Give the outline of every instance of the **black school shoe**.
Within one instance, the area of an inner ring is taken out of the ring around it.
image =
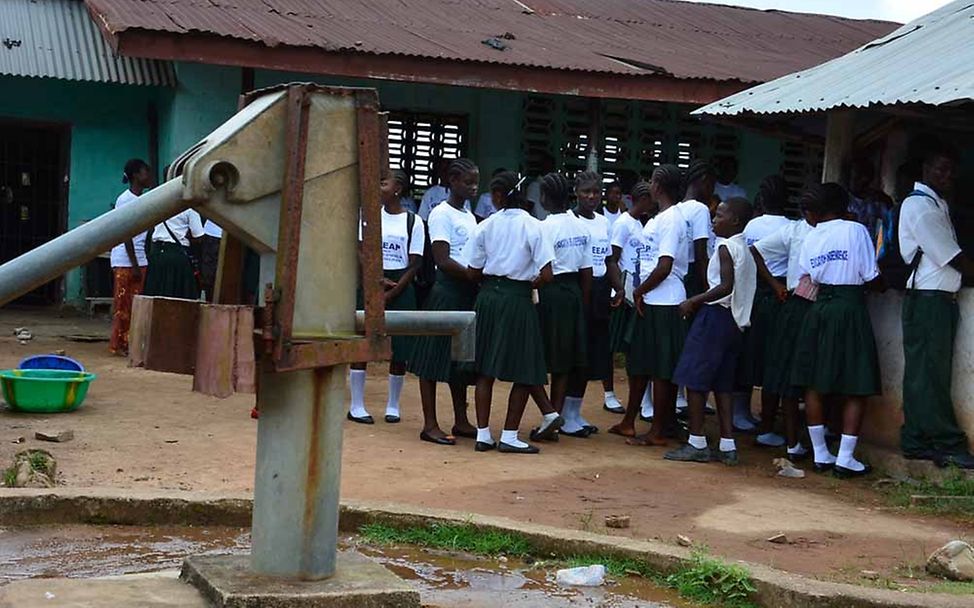
[[[497,442],[485,442],[477,441],[475,444],[475,452],[485,452],[493,450],[497,448]]]
[[[813,469],[816,473],[823,474],[832,471],[835,467],[835,463],[825,463],[813,462]]]
[[[526,454],[537,454],[540,452],[539,448],[532,445],[527,445],[523,447],[517,447],[500,441],[497,446],[497,450],[503,453]]]
[[[362,417],[356,417],[351,414],[351,412],[347,412],[347,420],[357,423],[361,424],[372,425],[375,423],[373,417],[369,415]]]
[[[952,467],[968,470],[974,469],[974,457],[969,453],[961,454],[939,454],[935,456],[934,461],[937,466],[941,468]]]
[[[872,472],[872,467],[865,463],[863,471],[857,471],[836,465],[833,468],[833,476],[840,479],[848,479],[865,476]]]
[[[565,423],[565,419],[560,415],[543,429],[540,427],[533,429],[530,433],[530,439],[533,441],[558,441],[559,431]]]

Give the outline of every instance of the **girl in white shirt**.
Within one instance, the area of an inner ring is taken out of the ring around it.
[[[608,222],[610,231],[616,220],[628,211],[623,198],[622,186],[619,182],[615,181],[605,187],[605,199],[601,206],[599,213],[605,217]]]
[[[652,197],[650,182],[640,181],[632,189],[633,207],[627,212],[622,214],[612,227],[610,242],[612,253],[606,261],[608,277],[613,289],[609,334],[611,353],[625,353],[627,349],[626,331],[632,319],[633,307],[628,298],[638,285],[640,261],[644,250],[642,233],[644,225],[649,218],[656,215],[658,207]],[[617,397],[614,390],[614,374],[610,374],[605,386],[604,410],[618,414],[624,414],[626,410]],[[651,386],[647,386],[641,407],[640,418],[650,422],[653,415]]]
[[[792,383],[805,389],[806,417],[815,455],[815,470],[820,472],[831,469],[837,477],[861,476],[870,472],[870,467],[855,459],[854,452],[857,443],[866,397],[880,394],[881,389],[877,350],[865,299],[865,286],[883,288],[872,241],[866,228],[857,222],[842,219],[848,207],[848,193],[838,184],[828,183],[814,187],[804,196],[803,203],[814,229],[807,235],[801,249],[799,262],[802,273],[818,286],[817,297],[804,319],[797,341]],[[832,395],[844,400],[844,426],[838,456],[830,454],[825,438],[823,395]]]
[[[447,180],[449,184],[449,198],[430,212],[427,226],[434,260],[437,266],[436,281],[425,304],[425,310],[442,311],[473,311],[477,286],[469,280],[463,251],[477,226],[476,218],[465,206],[466,200],[476,200],[479,178],[479,168],[469,159],[461,158],[451,162],[447,169]],[[424,417],[424,426],[420,439],[439,445],[455,445],[455,437],[476,438],[476,429],[467,418],[466,387],[475,381],[472,365],[453,363],[451,355],[451,338],[447,336],[420,336],[414,342],[412,357],[407,366],[408,371],[418,376]],[[439,428],[436,410],[436,382],[449,383],[453,403],[455,422],[451,433],[447,435]]]
[[[676,204],[679,199],[682,175],[676,165],[663,165],[655,169],[651,181],[652,198],[658,203],[660,212],[644,226],[645,263],[641,264],[640,283],[634,294],[637,313],[631,324],[627,365],[630,392],[626,414],[620,423],[611,428],[610,432],[628,437],[627,442],[636,445],[666,445],[665,434],[670,434],[675,423],[676,386],[671,380],[686,337],[687,323],[679,313],[679,306],[687,297],[683,281],[687,272],[689,248],[686,223]],[[634,424],[641,407],[642,396],[650,379],[653,383],[654,418],[651,433],[636,438]]]
[[[716,182],[716,171],[709,162],[698,159],[693,161],[687,169],[684,177],[685,193],[682,201],[677,205],[686,222],[689,252],[689,268],[685,281],[689,295],[696,295],[706,290],[707,280],[707,268],[714,239],[711,216],[709,205],[714,197],[714,189]]]
[[[579,174],[576,178],[574,187],[576,203],[573,213],[589,232],[589,245],[592,257],[592,282],[590,303],[586,311],[586,352],[587,362],[584,370],[571,376],[563,413],[568,426],[581,428],[591,433],[597,433],[599,429],[584,418],[581,409],[588,381],[599,380],[605,385],[612,386],[613,362],[609,336],[611,285],[607,275],[606,261],[610,254],[610,224],[605,216],[596,212],[599,202],[601,190],[601,174],[586,171]],[[621,189],[617,201],[621,204]]]
[[[481,452],[497,449],[503,453],[537,454],[540,449],[518,439],[518,431],[529,394],[543,385],[546,379],[545,358],[538,315],[532,303],[532,291],[536,283],[546,283],[552,280],[552,265],[555,255],[551,242],[542,232],[542,225],[524,210],[520,193],[516,191],[517,176],[510,172],[495,176],[490,185],[499,211],[479,225],[468,249],[469,272],[472,278],[483,283],[475,307],[477,316],[476,367],[478,376],[476,386],[477,438],[474,450]],[[513,384],[509,395],[507,415],[499,443],[494,442],[489,425],[494,381],[499,379]],[[532,434],[532,440],[550,439],[563,421],[550,404],[538,404],[543,407],[544,421],[540,430]]]
[[[547,371],[551,376],[551,401],[557,411],[568,414],[564,411],[570,374],[579,374],[587,366],[585,312],[590,305],[593,276],[593,263],[589,228],[569,209],[572,185],[568,179],[557,173],[550,173],[542,177],[542,202],[549,215],[540,223],[544,235],[553,249],[555,257],[552,267],[554,279],[539,289],[538,313],[540,317]],[[591,430],[582,425],[575,417],[566,415],[566,423],[560,434],[584,438],[591,434]]]
[[[133,298],[143,292],[147,262],[144,232],[132,238],[112,248],[110,258],[113,275],[113,301],[112,330],[110,342],[110,351],[114,354],[124,356],[128,354],[128,338]],[[149,165],[140,159],[131,159],[125,164],[122,182],[128,184],[128,188],[118,196],[114,208],[120,208],[136,202],[141,194],[152,185],[152,175]]]
[[[755,426],[750,417],[753,386],[763,386],[763,373],[768,326],[772,318],[779,313],[780,303],[768,282],[759,281],[752,311],[751,325],[745,333],[741,359],[738,369],[738,393],[735,397],[734,425],[737,430],[745,432],[753,431]],[[788,200],[788,185],[780,175],[771,175],[762,180],[755,201],[755,208],[764,212],[747,223],[743,235],[749,248],[761,239],[775,232],[792,222],[783,213]],[[785,438],[773,432],[778,403],[777,399],[773,401],[762,393],[762,412],[760,425],[755,443],[760,447],[784,447]],[[778,281],[784,277],[787,267],[787,258],[777,257],[766,260]]]
[[[708,291],[681,302],[680,311],[685,319],[695,316],[674,374],[674,381],[685,386],[689,403],[689,437],[686,445],[665,455],[667,460],[707,463],[714,459],[731,466],[739,464],[732,424],[732,394],[735,388],[738,360],[743,341],[745,328],[749,325],[756,286],[756,269],[754,260],[746,244],[743,231],[753,212],[750,203],[744,198],[733,198],[719,204],[713,225],[716,235],[721,239],[708,265]],[[703,432],[706,400],[710,391],[715,394],[720,435],[718,450],[711,452],[708,448],[707,439]]]
[[[409,180],[402,171],[392,171],[380,182],[382,256],[386,310],[415,310],[417,306],[413,280],[421,264],[425,241],[425,231],[422,219],[402,208],[401,195]],[[389,390],[384,419],[388,423],[400,423],[400,399],[407,362],[411,358],[412,338],[403,336],[392,337],[392,356],[389,366]],[[356,363],[350,367],[350,381],[351,403],[347,417],[350,421],[373,425],[374,420],[365,407],[364,394],[367,363]],[[359,309],[363,305],[359,293]]]
[[[196,300],[200,297],[200,281],[190,249],[191,242],[201,238],[204,234],[203,222],[199,214],[193,209],[188,209],[156,226],[153,231],[144,294],[148,296],[158,296]]]

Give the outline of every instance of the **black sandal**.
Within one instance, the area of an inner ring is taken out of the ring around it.
[[[423,441],[432,443],[437,445],[452,446],[456,445],[455,439],[450,436],[436,437],[433,436],[424,431],[420,432],[420,439]]]
[[[350,411],[347,415],[347,420],[357,423],[361,424],[372,425],[375,423],[373,417],[369,415],[362,417],[354,417]]]

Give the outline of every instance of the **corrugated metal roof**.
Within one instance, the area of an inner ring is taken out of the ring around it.
[[[174,70],[169,62],[113,56],[111,49],[88,14],[85,5],[79,0],[0,0],[0,74],[128,84],[163,85],[172,86],[175,82]]]
[[[174,34],[199,33],[256,42],[268,46],[310,47],[332,52],[406,56],[631,75],[666,74],[674,77],[761,82],[835,57],[896,28],[892,23],[664,0],[108,0],[86,0],[93,15],[109,35],[119,37],[132,30]],[[505,51],[491,48],[482,42],[495,36],[507,47]]]
[[[957,0],[843,56],[813,68],[785,76],[718,101],[697,110],[698,114],[723,115],[787,113],[822,111],[840,107],[863,108],[870,106],[916,103],[939,105],[974,100],[974,1]]]

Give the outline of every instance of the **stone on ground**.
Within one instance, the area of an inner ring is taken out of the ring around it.
[[[974,581],[974,548],[964,541],[956,540],[948,543],[943,547],[932,554],[927,562],[926,569],[931,574],[956,581]]]

